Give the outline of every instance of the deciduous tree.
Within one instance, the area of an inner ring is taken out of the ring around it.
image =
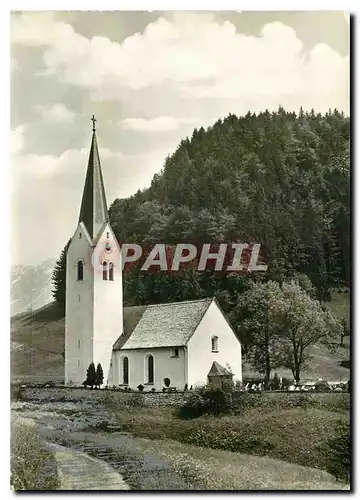
[[[314,344],[322,343],[331,348],[332,344],[338,334],[340,326],[338,322],[327,308],[320,305],[319,301],[312,299],[300,285],[294,282],[282,284],[281,294],[276,295],[273,305],[273,316],[276,323],[281,329],[281,336],[278,340],[280,359],[283,365],[291,370],[297,383],[299,383],[301,372],[310,356],[310,349]]]

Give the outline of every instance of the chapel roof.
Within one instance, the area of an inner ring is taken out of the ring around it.
[[[126,349],[154,348],[163,347],[177,347],[186,345],[190,339],[211,303],[213,298],[207,298],[205,299],[153,305],[137,306],[124,308],[124,334],[117,339],[113,346],[113,350]]]

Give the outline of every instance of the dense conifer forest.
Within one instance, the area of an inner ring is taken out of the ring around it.
[[[155,175],[150,187],[126,199],[116,199],[110,207],[111,224],[120,243],[135,243],[152,245],[158,242],[170,244],[185,243],[257,242],[261,244],[263,255],[270,268],[262,279],[282,282],[300,274],[309,277],[321,302],[331,299],[331,288],[349,286],[350,246],[350,120],[342,113],[330,110],[324,115],[301,110],[297,114],[280,108],[276,113],[265,112],[238,117],[232,114],[207,129],[195,129],[191,137],[181,141],[176,151],[167,157],[160,173]],[[246,289],[248,278],[212,272],[200,273],[190,270],[172,275],[164,273],[142,273],[135,267],[125,275],[125,300],[128,305],[190,299],[216,294],[233,295]]]

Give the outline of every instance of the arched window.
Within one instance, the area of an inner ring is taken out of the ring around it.
[[[82,281],[83,279],[83,265],[84,267],[83,261],[79,260],[77,263],[77,279],[78,281]]]
[[[110,262],[109,265],[109,279],[110,281],[114,281],[114,266],[112,262]]]
[[[121,382],[125,385],[128,385],[129,383],[129,362],[128,357],[124,357],[123,360],[123,382]]]
[[[147,358],[147,383],[149,384],[153,384],[154,382],[154,359],[152,355],[148,355]]]
[[[103,280],[107,280],[108,278],[108,268],[107,263],[105,260],[103,263]]]
[[[211,348],[212,352],[218,352],[218,338],[217,336],[213,336],[211,339]]]

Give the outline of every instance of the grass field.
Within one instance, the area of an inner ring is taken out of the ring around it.
[[[196,487],[203,490],[308,490],[328,490],[347,489],[345,485],[335,481],[333,477],[321,470],[317,470],[269,458],[253,456],[214,449],[209,449],[170,440],[155,440],[141,439],[140,443],[142,452],[147,451],[165,459],[179,474],[190,481]]]
[[[64,342],[65,320],[61,309],[54,302],[33,313],[25,313],[11,318],[11,375],[13,381],[42,382],[52,381],[62,382],[64,378]],[[349,360],[349,336],[345,340],[345,347],[336,347],[335,352],[331,352],[323,346],[314,346],[311,351],[311,359],[308,367],[302,374],[302,379],[316,380],[320,378],[327,380],[348,380],[350,376],[350,370],[340,365],[344,361]],[[349,321],[349,293],[334,293],[329,306],[338,317],[346,317]],[[261,377],[250,365],[244,362],[243,371],[243,377]],[[284,377],[292,378],[291,371],[280,368],[277,372]]]
[[[183,421],[174,417],[172,413],[168,408],[155,409],[135,409],[121,409],[117,415],[120,426],[134,435],[151,439],[169,439],[206,448],[221,449],[270,457],[295,463],[305,466],[326,469],[325,457],[320,447],[334,435],[338,426],[349,421],[349,413],[315,409],[305,409],[275,410],[260,414],[258,409],[249,410],[246,415],[215,417],[206,416],[190,421]]]
[[[112,407],[120,428],[132,435],[154,441],[154,445],[166,452],[167,446],[172,454],[172,459],[177,463],[174,440],[179,443],[179,453],[189,452],[189,458],[199,462],[199,468],[203,459],[208,465],[208,457],[214,455],[214,463],[218,460],[232,460],[227,463],[229,475],[226,481],[236,478],[228,463],[244,467],[244,455],[265,457],[269,459],[280,460],[301,466],[322,470],[338,474],[334,470],[333,457],[328,461],[332,451],[328,443],[338,435],[338,430],[349,425],[349,399],[347,395],[328,395],[327,402],[314,400],[310,405],[302,405],[300,399],[297,407],[289,408],[285,399],[275,407],[271,404],[248,408],[240,415],[225,415],[220,417],[204,416],[190,420],[183,420],[177,417],[172,408],[144,408],[140,406],[131,408],[121,405]],[[339,477],[346,482],[347,469],[341,466]],[[254,486],[254,478],[250,480],[251,468],[243,470],[246,478],[249,473],[248,482]],[[268,462],[269,482],[271,486],[271,476],[270,472],[275,465],[271,460]],[[214,470],[209,479],[220,480]],[[284,471],[284,484],[291,480]],[[231,455],[217,454],[221,450]],[[162,441],[165,445],[156,445]],[[181,452],[180,442],[183,447]]]

